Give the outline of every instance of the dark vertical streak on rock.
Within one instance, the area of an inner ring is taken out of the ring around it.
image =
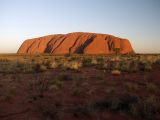
[[[40,45],[41,41],[39,39],[38,46],[39,49]]]
[[[111,38],[111,36],[108,37],[108,42],[107,42],[109,50],[110,51],[112,51],[114,47],[114,44]]]
[[[75,41],[73,45],[69,48],[69,53],[71,53],[71,51],[76,44],[80,38],[82,36],[78,36],[78,37]]]
[[[92,38],[88,38],[90,39],[86,40],[84,44],[79,47],[78,48],[76,51],[76,53],[81,54],[85,53],[84,52],[84,49],[90,44],[91,44],[94,39],[96,36],[94,33],[91,37]]]
[[[55,39],[53,38],[47,43],[46,48],[44,51],[44,53],[50,53],[52,48],[48,45],[53,41],[51,40]]]
[[[48,43],[47,42],[46,48],[44,52],[45,53],[51,53],[53,47],[57,41],[63,37],[64,36],[61,36],[56,39],[54,36]],[[54,40],[54,43],[51,45],[50,45],[53,40]]]
[[[106,36],[105,39],[106,41],[108,38],[108,36]]]
[[[57,47],[52,50],[52,53],[62,44],[67,37],[64,37],[60,43],[59,42],[59,46],[58,44]]]
[[[26,52],[27,53],[28,53],[30,49],[33,45],[35,42],[36,44],[36,40],[33,41],[33,42],[28,48]]]

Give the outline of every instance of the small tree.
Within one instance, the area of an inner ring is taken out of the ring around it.
[[[119,48],[114,48],[114,53],[115,51],[116,55],[120,54],[121,49]]]
[[[119,59],[118,55],[120,54],[121,49],[119,48],[115,48],[113,49],[116,54],[115,61],[114,60],[115,65],[117,68],[113,70],[112,69],[112,74],[115,75],[120,75],[121,73],[118,66],[119,66]]]

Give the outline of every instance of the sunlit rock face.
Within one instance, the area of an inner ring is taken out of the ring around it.
[[[42,53],[61,54],[69,54],[67,53],[74,54],[115,54],[115,49],[119,48],[119,53],[124,54],[134,53],[134,51],[129,40],[116,37],[111,35],[103,34],[92,33],[76,32],[77,33],[61,34],[51,35],[42,37],[25,40],[19,49],[17,53],[22,54],[37,54]]]

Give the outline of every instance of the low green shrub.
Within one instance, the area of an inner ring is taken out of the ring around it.
[[[129,111],[129,105],[136,102],[137,100],[137,96],[130,95],[128,94],[120,96],[115,95],[111,94],[110,96],[106,97],[106,98],[101,100],[94,103],[94,108],[100,110],[100,111],[105,110],[107,110],[118,111],[116,112],[121,111],[125,111],[123,112]]]
[[[73,96],[77,96],[81,95],[82,91],[81,88],[75,87],[73,90],[72,94]]]
[[[127,91],[132,92],[136,92],[138,89],[138,85],[134,83],[127,82],[126,84],[125,82],[125,86],[127,90]]]
[[[73,111],[73,116],[78,118],[83,117],[89,117],[92,113],[93,111],[91,107],[89,106],[79,106],[75,107],[72,111]]]
[[[44,97],[44,93],[49,90],[50,82],[44,78],[39,78],[39,76],[36,80],[29,82],[28,90],[29,92],[29,96],[31,99],[32,100],[38,100],[39,98],[43,98]]]
[[[152,63],[143,61],[140,61],[139,64],[139,69],[142,71],[151,71],[152,69]]]
[[[160,59],[158,59],[158,61],[157,59],[155,63],[159,65],[160,65]]]
[[[58,80],[65,81],[73,80],[72,76],[64,72],[60,73],[57,77]]]
[[[61,105],[57,105],[54,100],[48,98],[44,98],[39,100],[35,102],[33,103],[35,104],[33,104],[36,109],[37,113],[38,112],[46,118],[46,120],[51,120],[58,119],[59,115],[58,117],[59,110],[59,106]]]
[[[0,73],[7,73],[5,74],[14,73],[31,73],[35,71],[34,66],[35,68],[35,65],[31,63],[20,62],[18,61],[16,62],[6,62],[0,63],[0,67],[1,65],[0,69]]]
[[[132,62],[131,60],[130,67],[129,71],[132,72],[138,72],[139,70],[139,65],[138,67],[139,63],[137,60],[133,60]]]
[[[145,97],[139,98],[137,102],[130,105],[130,111],[131,115],[144,118],[147,119],[152,119],[154,120],[156,115],[159,114],[160,110],[160,103],[159,99],[158,99],[154,96],[148,96],[150,97]]]
[[[38,64],[35,64],[35,71],[38,72],[43,72],[47,70],[47,67],[44,65],[40,63],[36,63]]]
[[[91,62],[92,64],[92,59],[90,58],[84,58],[82,62],[82,64],[85,68],[86,67],[92,66]]]
[[[57,68],[59,64],[57,63],[59,62],[52,61],[54,62],[49,62],[47,66],[48,69],[53,69]]]
[[[58,89],[63,87],[63,81],[56,78],[50,81],[50,89]]]
[[[130,61],[121,61],[120,64],[120,70],[124,72],[129,72],[130,70]]]
[[[153,83],[147,83],[146,86],[147,91],[154,93],[159,91],[159,90],[157,86],[158,85],[156,85]]]

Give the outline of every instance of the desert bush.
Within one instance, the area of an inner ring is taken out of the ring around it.
[[[142,71],[151,71],[152,69],[152,63],[144,61],[140,61],[139,64],[139,69]]]
[[[56,77],[58,80],[65,81],[73,80],[72,76],[64,72],[61,73]]]
[[[92,66],[91,61],[92,63],[92,59],[90,58],[84,58],[82,62],[82,64],[85,68],[86,67]]]
[[[130,104],[135,103],[137,100],[137,96],[130,95],[128,94],[120,96],[119,96],[115,94],[113,95],[114,94],[110,95],[107,97],[101,100],[96,102],[93,104],[95,110],[96,109],[102,111],[106,110],[117,111],[117,112],[120,111],[128,112],[130,107]]]
[[[58,62],[53,61],[49,63],[48,63],[47,67],[48,65],[48,69],[54,69],[58,67]]]
[[[105,59],[102,57],[98,57],[97,60],[98,64],[102,64],[102,66],[105,62]]]
[[[157,59],[155,63],[159,65],[160,65],[160,59],[158,59],[158,61]]]
[[[138,85],[134,83],[127,82],[126,84],[125,82],[125,86],[128,91],[135,92],[138,90]]]
[[[63,56],[65,57],[70,57],[71,55],[72,54],[68,53]]]
[[[63,81],[56,78],[50,81],[50,85],[49,89],[52,90],[52,89],[57,90],[58,90],[58,89],[63,87]]]
[[[89,78],[89,76],[83,75],[79,76],[72,76],[74,80],[81,82],[82,81],[90,79]]]
[[[104,61],[106,60],[102,57],[99,57],[96,59],[97,63],[92,65],[96,65],[96,68],[103,70],[108,70],[109,69],[108,65],[109,66],[107,61]]]
[[[58,65],[58,67],[65,71],[68,70],[74,70],[79,71],[79,69],[82,65],[83,64],[79,61],[64,61]]]
[[[110,61],[109,61],[108,65],[108,69],[111,70],[120,70],[120,62]]]
[[[123,61],[121,62],[120,63],[120,70],[125,72],[129,72],[130,70],[130,61]]]
[[[99,64],[98,63],[97,59],[93,58],[92,59],[91,64],[95,65]]]
[[[49,66],[51,62],[51,61],[47,59],[48,60],[44,60],[38,64],[42,64],[45,65],[48,69],[49,67]]]
[[[114,48],[114,50],[113,51],[117,54],[115,55],[119,55],[121,50],[120,48]]]
[[[0,62],[0,67],[1,65],[0,69],[0,73],[10,73],[11,71],[11,69],[10,62],[7,62],[3,63],[5,62]]]
[[[88,106],[79,106],[75,107],[72,111],[73,112],[73,116],[78,118],[83,117],[88,117],[92,114],[93,110],[92,107]]]
[[[8,62],[0,63],[1,68],[0,66],[0,72],[3,73],[29,73],[34,72],[34,65],[29,63],[22,62],[18,61],[16,62],[12,61],[14,62]]]
[[[116,88],[114,87],[108,87],[106,91],[108,94],[115,94],[116,90]]]
[[[77,87],[74,87],[72,93],[73,96],[78,96],[82,94],[82,92],[81,88]]]
[[[125,60],[120,62],[120,70],[126,72],[137,72],[138,70],[138,63],[136,61],[132,60],[128,59],[130,60]]]
[[[4,89],[3,93],[1,93],[0,98],[1,103],[3,100],[3,102],[12,100],[15,96],[16,94],[16,89],[14,88],[8,88],[7,86],[7,90],[5,87],[5,91]]]
[[[13,62],[11,65],[11,62],[1,62],[0,64],[1,68],[0,66],[0,72],[3,73],[11,73],[13,71],[11,71],[13,66]]]
[[[15,84],[11,83],[13,82],[8,81],[4,81],[2,82],[1,80],[0,87],[0,102],[9,102],[16,96],[16,92],[17,93]]]
[[[35,71],[38,72],[43,72],[47,70],[46,66],[42,64],[38,63],[36,64],[35,65]]]
[[[0,62],[9,62],[10,60],[6,58],[0,58]]]
[[[73,61],[68,64],[68,68],[74,70],[78,70],[82,65],[80,62],[76,61]]]
[[[130,66],[130,70],[128,71],[133,72],[138,72],[139,70],[138,61],[137,60],[133,60],[132,62],[131,60]]]
[[[43,98],[45,99],[41,99],[35,102],[33,103],[35,104],[33,104],[37,112],[38,112],[43,115],[46,119],[47,120],[49,120],[58,119],[58,115],[59,109],[61,105],[56,104],[54,100],[49,98]]]
[[[49,81],[44,78],[41,78],[37,77],[37,79],[30,82],[29,83],[28,89],[29,91],[29,96],[31,99],[32,100],[36,100],[40,98],[43,98],[44,97],[44,93],[49,90],[50,83],[49,82]]]
[[[20,62],[15,63],[17,64],[14,69],[15,69],[16,74],[17,72],[24,73],[32,73],[36,70],[34,70],[35,64],[32,63]]]
[[[97,75],[93,77],[97,80],[103,80],[103,74],[101,72],[100,74],[95,74]]]
[[[159,114],[160,110],[160,106],[158,98],[157,98],[154,96],[148,96],[150,97],[145,97],[139,98],[137,102],[130,105],[130,111],[131,115],[144,118],[147,119],[151,119],[155,120],[154,119],[157,114]]]
[[[109,64],[106,62],[100,67],[104,70],[109,71]]]
[[[111,97],[111,99],[110,97],[108,101],[109,109],[115,111],[116,111],[120,109],[121,105],[119,104],[121,104],[121,100],[117,97]]]
[[[156,85],[153,83],[147,83],[146,86],[147,91],[155,93],[156,92],[159,90],[157,86],[158,85]]]

